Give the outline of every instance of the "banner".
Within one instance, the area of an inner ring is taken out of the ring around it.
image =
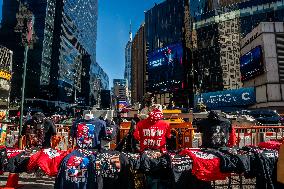
[[[205,104],[207,108],[213,109],[216,108],[224,107],[245,106],[252,105],[256,103],[255,90],[254,88],[240,88],[242,89],[230,90],[218,91],[216,92],[202,93],[198,95],[195,95],[195,99],[194,102],[195,106],[196,106],[201,103]]]

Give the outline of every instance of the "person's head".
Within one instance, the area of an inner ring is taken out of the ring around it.
[[[94,115],[92,114],[85,114],[84,119],[87,121],[92,120],[94,117]]]
[[[38,124],[43,123],[45,116],[42,112],[38,112],[34,114],[32,118],[34,121],[35,122]]]
[[[156,108],[155,108],[150,112],[148,113],[149,117],[148,117],[151,122],[156,122],[162,119],[163,119],[163,115],[162,111]]]

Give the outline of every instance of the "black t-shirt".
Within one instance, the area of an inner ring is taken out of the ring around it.
[[[192,159],[188,156],[182,156],[177,154],[171,153],[167,154],[169,155],[171,163],[172,180],[173,188],[179,189],[182,188],[188,188],[189,185],[190,187],[190,179],[189,179],[192,175],[191,176],[192,166]]]
[[[4,171],[4,169],[8,162],[7,153],[6,148],[0,148],[0,171]]]
[[[32,148],[34,149],[24,150],[26,151],[20,150],[9,150],[12,155],[11,154],[9,159],[8,157],[8,161],[4,168],[5,172],[18,173],[27,172],[27,166],[29,162],[31,156],[36,153],[39,149],[38,149]],[[13,152],[14,151],[16,152]],[[14,154],[16,155],[13,155]]]
[[[98,189],[113,189],[111,188],[123,189],[128,188],[129,182],[129,165],[127,157],[119,152],[115,151],[104,151],[103,153],[99,153],[96,158],[96,172],[98,184]]]
[[[102,139],[106,137],[106,122],[99,119],[95,119],[93,120],[80,120],[76,121],[73,125],[70,133],[71,137],[75,138],[76,140],[76,144],[78,148],[91,149],[101,149],[101,139]]]
[[[228,145],[229,135],[232,129],[231,123],[229,120],[222,117],[215,112],[214,113],[213,111],[209,113],[208,118],[202,120],[197,123],[197,130],[203,134],[202,139],[202,147],[209,148],[214,148],[223,147]]]
[[[51,137],[56,134],[56,128],[54,124],[51,120],[47,119],[44,120],[43,123],[38,124],[33,119],[26,121],[26,122],[23,127],[23,129],[21,135],[26,135],[27,147],[35,147],[50,148],[51,146]]]
[[[141,163],[140,170],[145,174],[146,178],[146,188],[151,188],[158,183],[160,189],[161,188],[167,189],[171,188],[171,180],[170,163],[170,159],[168,155],[167,154],[163,154],[159,151],[155,150],[147,150],[142,153],[141,158]]]
[[[128,162],[130,166],[133,170],[138,170],[140,169],[141,161],[141,157],[139,153],[126,153],[122,152],[122,154],[126,156],[128,158]]]
[[[143,152],[141,156],[141,160],[140,169],[145,173],[153,175],[157,175],[157,173],[160,173],[169,168],[169,163],[170,161],[168,156],[164,154],[157,150],[147,150]]]
[[[256,177],[256,188],[267,189],[274,189],[276,183],[274,178],[273,180],[274,173],[277,166],[276,166],[278,158],[278,151],[274,150],[262,150],[256,147],[244,147],[243,150],[250,152],[251,152],[250,159],[251,169],[247,176],[252,177]]]
[[[215,149],[206,149],[208,150],[203,149],[204,152],[212,154],[220,158],[220,168],[221,172],[226,173],[236,173],[240,174],[243,173],[247,173],[250,169],[250,162],[249,155],[246,153],[239,153],[237,148],[232,148],[224,147],[217,150]]]

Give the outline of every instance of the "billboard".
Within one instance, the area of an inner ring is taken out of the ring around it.
[[[7,98],[8,100],[11,84],[12,72],[11,74],[12,68],[12,51],[4,47],[0,47],[0,108],[4,108],[3,109],[7,108],[8,103]]]
[[[121,111],[126,108],[128,107],[126,106],[130,105],[125,101],[119,101],[118,104],[118,110]]]
[[[169,91],[172,89],[177,88],[181,88],[184,72],[182,63],[183,51],[182,45],[181,43],[177,43],[175,44],[169,45],[163,48],[158,49],[152,52],[148,53],[148,63],[147,67],[149,82],[149,86],[150,90]]]
[[[264,73],[264,67],[262,55],[262,51],[261,46],[258,46],[256,47],[244,55],[240,58],[240,63],[241,79],[242,81],[246,81]]]
[[[195,106],[200,103],[201,103],[205,104],[207,108],[212,109],[222,109],[222,107],[242,107],[252,105],[256,103],[255,90],[254,88],[240,88],[242,89],[229,90],[219,91],[215,92],[203,93],[196,95],[195,96],[194,102]]]

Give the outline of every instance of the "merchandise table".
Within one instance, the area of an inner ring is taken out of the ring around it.
[[[110,188],[114,185],[120,188],[146,188],[156,183],[156,188],[188,188],[188,186],[201,186],[198,188],[205,188],[205,186],[212,188],[244,188],[248,187],[253,188],[260,184],[265,188],[276,188],[274,177],[275,166],[278,158],[278,151],[256,147],[232,148],[208,149],[186,149],[178,151],[163,153],[152,150],[147,150],[142,153],[131,153],[112,151],[104,151],[77,149],[66,151],[62,151],[54,149],[32,149],[26,150],[12,149],[1,147],[1,159],[2,171],[7,172],[21,173],[24,172],[33,173],[40,169],[47,175],[51,177],[56,176],[55,188],[66,188],[71,186],[74,188],[90,188],[91,185],[95,188]],[[246,156],[249,159],[241,159]],[[240,170],[240,162],[243,166]],[[91,177],[96,179],[89,179]]]

